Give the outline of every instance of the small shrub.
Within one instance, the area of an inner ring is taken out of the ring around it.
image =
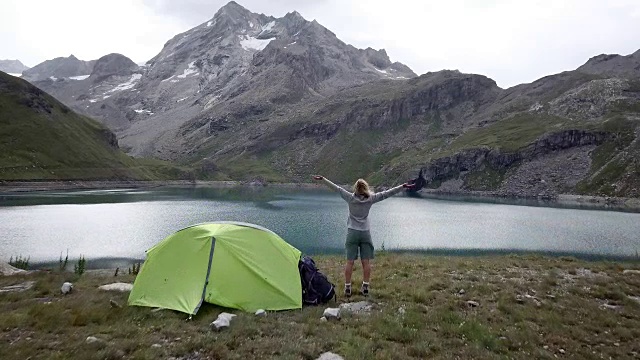
[[[119,272],[119,267],[117,267],[114,274],[114,277],[117,277]]]
[[[64,261],[62,257],[62,252],[61,252],[59,260],[59,270],[61,271],[65,271],[66,268],[68,263],[68,250],[67,248],[67,253],[64,259]]]
[[[30,257],[22,257],[22,255],[17,255],[14,260],[13,256],[10,258],[9,265],[19,269],[27,270],[29,265]]]
[[[77,275],[82,275],[85,271],[86,261],[83,255],[80,255],[80,257],[78,260],[77,264],[74,265],[74,273]]]
[[[139,273],[141,265],[140,263],[134,263],[129,269],[129,274],[137,275]]]

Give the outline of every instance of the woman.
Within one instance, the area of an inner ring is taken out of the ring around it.
[[[368,217],[371,206],[375,203],[383,200],[399,192],[404,188],[413,188],[414,185],[406,183],[382,192],[376,193],[371,192],[368,183],[362,179],[358,179],[353,187],[353,194],[320,175],[316,175],[312,178],[317,181],[322,181],[330,188],[339,193],[344,200],[348,203],[349,211],[349,215],[347,225],[348,231],[345,245],[346,249],[347,263],[345,267],[345,288],[344,293],[346,297],[350,297],[352,293],[351,288],[351,280],[354,263],[359,254],[361,259],[363,271],[363,282],[360,293],[368,297],[371,272],[371,266],[370,262],[374,257],[374,247],[371,238]]]

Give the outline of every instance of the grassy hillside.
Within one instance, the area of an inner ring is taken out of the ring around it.
[[[77,114],[47,94],[23,80],[0,72],[0,180],[123,180],[132,179],[141,180],[186,177],[186,172],[160,161],[133,159],[119,150],[115,135],[94,120]]]

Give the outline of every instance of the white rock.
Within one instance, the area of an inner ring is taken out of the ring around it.
[[[218,315],[218,318],[222,318],[228,320],[229,322],[233,319],[232,318],[236,316],[235,314],[232,314],[224,312]]]
[[[133,284],[127,283],[118,282],[116,283],[109,284],[103,285],[98,287],[99,290],[110,291],[129,292],[133,289]]]
[[[217,329],[215,330],[220,330],[224,328],[229,327],[231,322],[232,318],[236,316],[235,314],[231,314],[222,312],[224,313],[219,314],[217,319],[210,324],[210,327]]]
[[[628,270],[623,270],[623,274],[633,274],[640,275],[640,270],[636,270],[626,269]]]
[[[154,343],[156,344],[152,344],[151,347],[154,348],[160,348],[163,346],[160,344]]]
[[[210,325],[210,327],[214,328],[217,330],[218,330],[229,327],[230,326],[230,322],[226,319],[217,318],[217,319],[213,321]]]
[[[398,310],[398,314],[402,316],[403,315],[406,313],[405,307],[403,306],[401,306]]]
[[[359,301],[361,302],[346,303],[340,304],[339,307],[341,312],[345,312],[355,314],[359,314],[368,313],[373,309],[373,304],[367,301]]]
[[[256,317],[257,316],[264,316],[266,315],[266,311],[264,309],[260,309],[255,312]]]
[[[100,341],[99,339],[93,336],[90,336],[86,338],[86,343],[88,344],[95,343]]]
[[[69,282],[64,282],[61,288],[61,293],[66,295],[66,294],[70,293],[73,289],[73,284]]]
[[[320,318],[321,323],[322,322],[326,322],[327,320],[327,318],[323,316],[323,317]]]
[[[614,310],[618,309],[619,307],[619,306],[608,304],[602,304],[601,307],[605,309]]]
[[[326,352],[322,354],[321,354],[319,358],[316,360],[344,360],[344,358],[337,354],[330,352]]]
[[[466,302],[467,305],[471,307],[477,307],[481,305],[478,302],[469,300],[469,301]]]
[[[340,308],[328,308],[324,310],[323,316],[328,319],[340,319]]]
[[[467,292],[463,289],[460,289],[458,293],[459,295],[463,295]]]
[[[35,284],[35,281],[28,281],[16,285],[12,285],[1,288],[0,289],[0,293],[17,292],[19,292],[31,289]]]
[[[629,296],[628,294],[628,297],[629,299],[634,301],[640,304],[640,297],[634,296]]]

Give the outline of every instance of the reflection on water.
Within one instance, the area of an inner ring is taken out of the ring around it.
[[[253,223],[269,228],[307,254],[342,253],[346,229],[347,206],[338,195],[324,190],[287,190],[271,187],[215,188],[192,187],[188,188],[160,188],[144,191],[133,189],[43,192],[0,196],[0,261],[19,254],[31,257],[32,261],[56,261],[68,248],[71,259],[83,254],[86,258],[144,258],[144,251],[175,231],[194,224],[215,221],[239,221]],[[372,235],[376,246],[395,251],[428,251],[434,253],[460,253],[471,254],[493,252],[545,252],[557,254],[578,254],[586,256],[634,256],[640,248],[640,214],[606,211],[543,207],[541,202],[521,201],[516,206],[505,199],[495,199],[494,203],[480,202],[476,199],[463,199],[397,196],[375,205],[371,210]]]

